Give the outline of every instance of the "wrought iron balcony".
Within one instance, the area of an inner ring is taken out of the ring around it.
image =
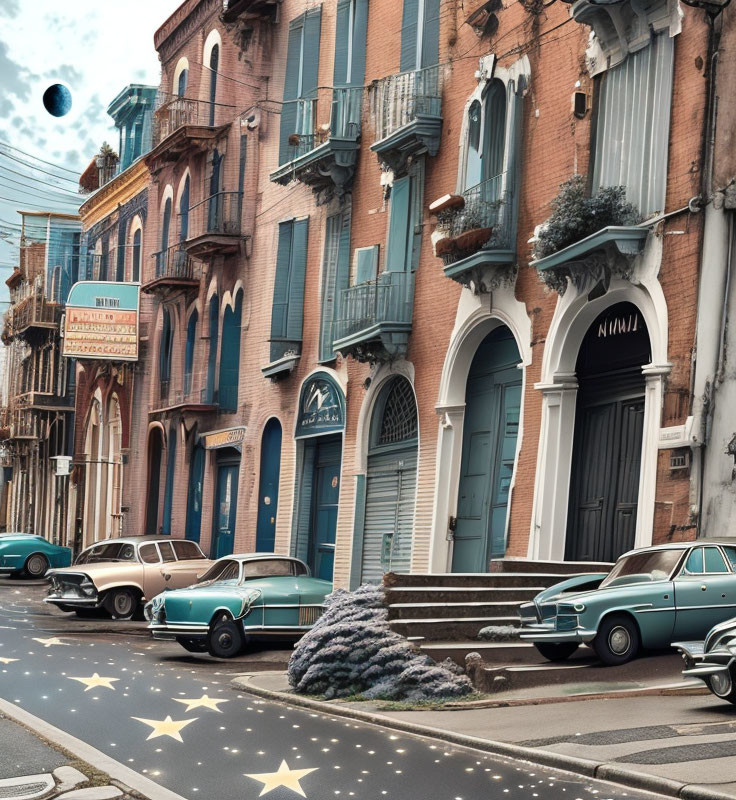
[[[435,244],[436,254],[443,259],[446,276],[465,285],[472,284],[476,291],[485,291],[502,276],[506,275],[515,262],[516,250],[516,234],[514,188],[509,182],[507,172],[485,180],[467,190],[461,195],[448,197],[439,209],[434,209],[438,219],[438,229],[444,236]]]
[[[414,274],[410,272],[386,271],[373,280],[347,288],[341,291],[338,317],[335,323],[333,349],[345,355],[352,355],[357,361],[385,361],[405,354],[411,329],[413,308]]]
[[[39,438],[40,421],[38,415],[29,409],[13,409],[11,413],[9,431],[9,439],[27,439],[31,440]]]
[[[435,156],[439,148],[442,120],[441,74],[439,65],[419,70],[401,73],[387,77],[379,81],[374,91],[373,102],[376,141],[370,146],[381,160],[396,172],[404,170],[408,157],[426,153]]]
[[[213,392],[201,385],[205,380],[193,380],[193,376],[184,374],[184,389],[172,390],[171,381],[160,381],[159,393],[153,404],[153,408],[150,413],[155,414],[176,409],[181,412],[204,413],[218,411],[218,404]]]
[[[141,290],[145,292],[166,291],[173,289],[191,289],[199,287],[200,273],[200,268],[183,248],[184,244],[180,243],[153,254],[155,261],[153,274],[150,279],[142,284]]]
[[[16,409],[21,409],[42,410],[60,412],[74,412],[74,397],[54,391],[39,391],[33,390],[16,395],[13,399],[13,403]]]
[[[44,329],[48,330],[58,328],[61,315],[61,306],[54,302],[47,300],[42,289],[35,289],[11,307],[10,324],[10,336],[25,336],[30,335],[32,331]]]
[[[188,150],[206,150],[209,144],[219,133],[219,129],[231,123],[235,113],[235,106],[192,99],[184,96],[159,91],[153,117],[153,148],[146,157],[147,164],[154,169],[161,166],[168,161],[176,161]]]
[[[240,192],[220,192],[210,196],[190,208],[188,216],[189,238],[182,244],[188,254],[200,258],[236,252],[242,239],[241,228],[241,218],[242,196]]]
[[[332,89],[330,94],[316,99],[301,99],[294,101],[297,105],[295,132],[289,138],[289,160],[270,175],[272,181],[285,185],[295,179],[312,187],[314,193],[326,193],[325,200],[334,193],[342,195],[351,182],[357,160],[361,127],[362,105],[362,87],[340,87]],[[329,128],[325,131],[317,131],[316,125],[322,108],[329,112]]]
[[[228,23],[234,22],[240,18],[245,19],[262,18],[275,20],[276,10],[278,6],[279,0],[223,0],[223,9],[221,15],[223,22]]]

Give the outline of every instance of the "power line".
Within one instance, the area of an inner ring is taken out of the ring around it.
[[[73,212],[60,212],[54,209],[49,209],[47,205],[42,205],[31,203],[23,202],[24,205],[36,208],[40,208],[47,211],[51,213],[75,213]],[[0,200],[15,204],[19,202],[17,199],[14,199],[0,196]]]
[[[74,184],[78,184],[78,180],[75,180],[60,176],[42,169],[32,164],[17,158],[6,152],[0,151],[0,155],[19,163],[32,169],[54,177],[59,180],[67,181]]]
[[[42,189],[36,189],[25,184],[26,189],[19,189],[1,182],[4,181],[9,181],[19,186],[24,186],[21,182],[15,181],[0,174],[0,186],[20,194],[28,194],[33,196],[49,198],[58,202],[65,202],[69,203],[73,202],[71,197],[55,195],[50,192]],[[76,196],[82,201],[84,198],[80,195]]]
[[[0,147],[7,147],[13,150],[29,157],[40,162],[54,167],[57,169],[68,172],[76,176],[77,172],[67,168],[44,160],[27,152],[23,151],[16,147],[7,143],[2,143]]]
[[[51,187],[55,191],[75,196],[79,196],[79,192],[77,192],[57,186],[49,182],[37,178],[33,178],[34,183],[40,184]],[[28,180],[30,176],[10,169],[0,164],[0,170],[5,170],[19,176],[24,177]],[[0,172],[0,177],[4,178],[4,179],[23,186],[27,186],[26,182],[17,181],[10,178]]]

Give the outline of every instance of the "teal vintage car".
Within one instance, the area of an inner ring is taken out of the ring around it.
[[[40,578],[44,576],[49,568],[68,567],[71,563],[72,552],[70,548],[59,546],[52,543],[38,535],[23,533],[6,533],[0,535],[0,574],[22,574],[30,578]]]
[[[218,560],[190,588],[165,591],[153,598],[144,609],[154,638],[174,640],[190,652],[207,652],[219,658],[234,657],[253,641],[276,638],[294,640],[305,633],[323,613],[325,596],[333,590],[330,582],[311,577],[307,564],[296,558],[264,553],[226,556]]]
[[[731,618],[716,625],[709,631],[704,640],[698,641],[677,642],[672,645],[682,654],[686,669],[682,672],[684,678],[697,678],[703,681],[710,691],[716,696],[736,705],[736,618]]]
[[[532,602],[521,606],[521,638],[534,643],[541,655],[552,661],[565,660],[582,644],[590,646],[602,662],[609,665],[621,664],[633,659],[642,648],[654,649],[667,647],[675,640],[703,639],[711,627],[733,616],[736,603],[736,547],[732,541],[701,540],[695,542],[660,545],[631,551],[620,557],[610,572],[575,576],[539,593]]]

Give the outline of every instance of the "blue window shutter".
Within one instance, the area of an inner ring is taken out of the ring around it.
[[[227,308],[224,313],[222,335],[222,346],[218,390],[219,405],[221,410],[233,412],[237,410],[237,403],[241,332],[242,293],[239,293],[234,309]]]
[[[335,49],[333,73],[333,86],[338,87],[347,85],[349,41],[352,34],[350,27],[350,13],[352,0],[338,0],[336,15]]]
[[[304,26],[304,42],[303,53],[301,97],[312,98],[317,96],[321,19],[321,5],[315,9],[306,12]]]
[[[423,212],[424,158],[419,158],[412,164],[410,178],[410,212],[408,222],[408,238],[406,260],[409,269],[414,271],[418,268],[421,246]]]
[[[161,251],[168,249],[169,239],[169,233],[172,203],[170,198],[167,198],[164,208],[161,238]]]
[[[214,127],[215,121],[217,83],[217,79],[219,63],[219,45],[215,44],[211,50],[210,59],[210,98],[209,125]]]
[[[187,504],[186,527],[186,538],[199,543],[200,536],[202,509],[202,494],[205,459],[205,451],[201,444],[197,444],[194,449],[191,460]]]
[[[116,270],[116,282],[123,282],[125,279],[125,260],[126,250],[125,246],[126,238],[126,223],[120,223],[118,229],[117,261]]]
[[[322,286],[320,344],[319,357],[320,361],[328,361],[333,357],[332,340],[333,342],[332,332],[336,302],[337,265],[342,219],[342,214],[336,214],[327,218],[324,252],[322,264]]]
[[[284,339],[286,338],[291,254],[292,245],[293,221],[279,223],[278,242],[271,322],[271,360],[274,361],[282,357],[285,349]]]
[[[419,8],[419,3],[423,0],[404,0],[401,33],[401,45],[400,68],[401,72],[417,69],[417,32]]]
[[[439,63],[439,33],[440,11],[440,0],[424,0],[424,13],[422,43],[421,62],[420,66],[423,68],[435,65]]]
[[[373,246],[360,248],[356,250],[356,270],[355,283],[358,284],[367,282],[376,278],[378,266],[378,257],[379,249],[377,244]]]
[[[192,387],[192,377],[196,339],[196,331],[198,320],[198,313],[195,309],[190,316],[187,328],[187,335],[185,355],[184,385],[184,390],[185,394],[189,394]]]
[[[186,92],[188,75],[188,69],[183,69],[178,78],[177,94],[180,96],[184,96]]]
[[[296,102],[298,95],[302,37],[304,17],[303,15],[291,23],[289,34],[282,109],[281,113],[279,159],[280,164],[288,162],[291,157],[291,149],[288,143],[289,136],[296,132],[297,108]]]
[[[217,295],[213,295],[210,300],[209,307],[209,346],[207,370],[207,379],[206,392],[208,402],[214,402],[215,396],[215,374],[217,355],[219,323],[219,301]]]
[[[352,65],[350,85],[356,87],[363,86],[365,73],[366,41],[367,24],[369,4],[368,0],[355,0],[354,14],[353,33]]]
[[[189,208],[190,180],[187,176],[180,200],[180,207],[179,211],[180,215],[180,233],[179,240],[182,242],[188,238],[188,220]]]
[[[170,377],[172,335],[170,314],[168,309],[164,309],[163,316],[163,320],[159,354],[160,360],[160,374],[159,376],[161,381],[168,381]]]
[[[410,246],[409,233],[410,223],[411,177],[405,177],[394,181],[391,193],[389,226],[387,248],[386,271],[405,271],[407,267],[407,252]]]
[[[141,230],[140,228],[135,231],[133,236],[132,269],[132,281],[137,283],[140,279],[141,247]]]
[[[291,252],[289,291],[287,319],[287,338],[290,343],[302,341],[304,296],[307,255],[308,227],[308,219],[294,221],[293,228],[293,238]]]

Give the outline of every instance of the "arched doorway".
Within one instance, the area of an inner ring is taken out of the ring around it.
[[[273,552],[275,545],[275,528],[278,503],[282,434],[282,427],[277,418],[271,418],[265,426],[262,438],[260,466],[260,484],[258,502],[258,509],[256,543],[256,552]]]
[[[486,336],[479,346],[473,358],[467,379],[463,431],[463,442],[452,560],[452,572],[483,572],[488,570],[490,558],[505,556],[507,511],[515,458],[521,406],[522,376],[518,366],[521,360],[516,342],[508,326],[499,326]]]
[[[217,465],[211,558],[216,559],[233,553],[237,508],[238,486],[240,462],[240,452],[234,448],[226,447],[217,451],[216,461]]]
[[[641,368],[650,362],[650,341],[646,325],[640,311],[632,303],[624,302],[609,307],[594,320],[584,338],[579,351],[576,368],[579,387],[577,397],[565,558],[576,561],[613,561],[625,551],[634,548],[644,425],[645,381]]]
[[[163,447],[163,436],[160,427],[154,427],[149,434],[148,455],[148,480],[145,530],[146,534],[158,534],[158,528],[160,483]]]
[[[387,382],[381,390],[372,415],[366,481],[366,498],[362,564],[362,581],[379,582],[386,571],[408,572],[410,567],[414,513],[416,496],[418,436],[418,414],[412,386],[405,377],[395,377]]]

